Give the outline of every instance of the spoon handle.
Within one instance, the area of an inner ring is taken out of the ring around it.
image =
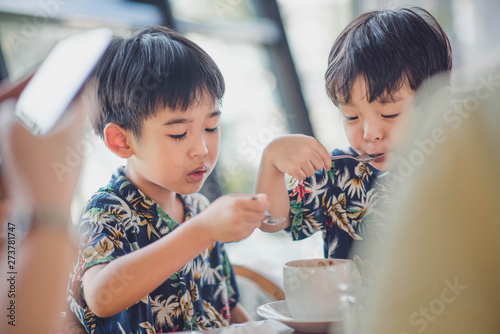
[[[270,225],[277,225],[282,223],[287,219],[284,217],[273,217],[269,211],[265,209],[264,214],[266,217],[263,221],[263,223]],[[251,195],[251,200],[255,200],[257,199],[255,195]]]

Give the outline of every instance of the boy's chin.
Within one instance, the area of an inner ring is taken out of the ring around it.
[[[387,165],[387,163],[377,163],[371,162],[370,165],[376,169],[380,171],[386,171],[390,168]]]
[[[180,195],[187,195],[199,192],[203,186],[206,180],[207,179],[204,180],[199,182],[193,183],[189,183],[181,189],[176,189],[176,191],[175,192]]]

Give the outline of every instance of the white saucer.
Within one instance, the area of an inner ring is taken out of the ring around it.
[[[286,301],[284,300],[282,301],[277,301],[268,303],[261,306],[257,308],[257,313],[261,316],[267,319],[274,320],[278,321],[298,331],[309,333],[328,333],[331,327],[336,323],[340,322],[342,319],[333,319],[326,321],[302,321],[294,320],[289,313]]]

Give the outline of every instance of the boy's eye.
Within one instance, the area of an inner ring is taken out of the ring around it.
[[[359,118],[356,116],[352,117],[344,116],[344,119],[347,121],[353,121]]]
[[[382,117],[388,119],[392,119],[397,117],[401,114],[398,113],[396,114],[386,115],[382,115]]]
[[[205,131],[210,132],[212,132],[210,133],[218,131],[219,127],[218,125],[213,128],[206,128]]]
[[[182,133],[184,134],[178,135],[170,135],[168,136],[176,140],[180,140],[184,139],[187,133],[187,132]]]

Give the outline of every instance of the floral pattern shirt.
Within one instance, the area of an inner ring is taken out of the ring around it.
[[[356,240],[362,240],[364,235],[379,225],[381,213],[376,207],[377,200],[387,197],[386,185],[381,182],[387,173],[381,172],[370,165],[349,158],[345,159],[332,160],[332,167],[330,171],[321,170],[302,182],[292,178],[289,187],[290,211],[291,225],[288,230],[294,240],[301,240],[318,231],[323,233],[325,258],[349,258],[352,245]],[[351,147],[348,151],[335,150],[331,153],[335,156],[347,154],[355,156],[359,154]]]
[[[99,318],[88,308],[82,289],[82,276],[87,269],[98,264],[108,263],[114,259],[142,248],[161,238],[179,226],[157,203],[150,199],[127,179],[122,168],[119,168],[107,186],[102,188],[92,196],[83,211],[80,221],[79,228],[82,235],[80,253],[69,283],[68,300],[71,309],[89,333],[154,333],[197,330],[199,331],[226,326],[230,324],[230,308],[236,305],[239,295],[233,270],[222,243],[217,242],[181,268],[157,288],[128,309],[108,318]],[[208,200],[200,194],[181,196],[185,206],[185,222],[208,206]],[[120,281],[134,279],[125,273],[116,279],[115,289],[120,290]],[[111,296],[104,291],[101,295],[102,303]],[[165,256],[176,256],[176,254],[165,254]]]

